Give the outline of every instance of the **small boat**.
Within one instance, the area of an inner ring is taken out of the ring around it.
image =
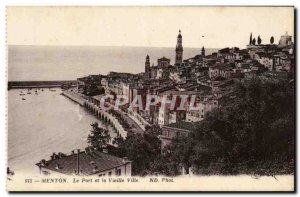
[[[24,98],[22,98],[22,100],[27,100]]]
[[[31,92],[26,93],[29,94],[31,94]]]
[[[51,89],[49,90],[51,91],[55,91],[57,90]]]
[[[26,95],[22,93],[18,95],[22,96],[24,95]]]

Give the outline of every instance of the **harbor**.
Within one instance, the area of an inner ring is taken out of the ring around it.
[[[90,131],[90,124],[97,121],[102,128],[107,128],[112,132],[112,128],[108,125],[103,123],[92,114],[80,105],[61,95],[62,92],[60,88],[52,88],[57,91],[50,91],[48,88],[43,91],[39,90],[37,95],[33,94],[37,89],[31,89],[32,94],[27,94],[27,90],[23,89],[12,89],[8,91],[8,106],[9,110],[8,117],[8,129],[12,131],[8,137],[8,166],[15,174],[26,173],[39,174],[38,170],[34,163],[42,158],[47,158],[54,152],[63,152],[69,154],[71,151],[79,148],[83,150],[87,144],[87,137]],[[25,94],[24,97],[19,95],[21,91]],[[115,136],[114,131],[110,135]],[[21,100],[23,97],[27,100]]]

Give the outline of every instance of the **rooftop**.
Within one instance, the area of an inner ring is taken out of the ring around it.
[[[190,91],[186,91],[170,90],[165,90],[167,91],[159,92],[158,96],[159,94],[159,96],[170,95],[200,95],[204,94],[202,92]]]
[[[165,57],[164,55],[163,57],[158,59],[158,61],[162,61],[162,60],[166,61],[170,61],[170,59]]]
[[[77,163],[77,159],[79,159],[79,170],[80,174],[85,175],[89,175],[101,172],[115,168],[131,162],[132,161],[126,161],[122,158],[120,158],[94,150],[86,152],[84,151],[76,153],[69,155],[64,155],[60,157],[56,157],[42,164],[42,161],[35,165],[41,166],[46,169],[69,175],[74,174],[74,170],[78,169]]]
[[[162,126],[174,128],[181,129],[188,131],[191,131],[195,129],[198,124],[199,126],[199,122],[194,122],[178,121],[180,122],[173,123],[166,125]]]

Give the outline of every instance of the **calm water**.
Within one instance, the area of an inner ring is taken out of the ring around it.
[[[63,152],[68,154],[73,150],[78,148],[83,149],[87,144],[86,140],[91,128],[90,124],[97,119],[79,105],[60,95],[60,89],[54,92],[47,89],[37,95],[31,90],[32,94],[27,94],[27,90],[13,89],[8,92],[8,166],[17,173],[24,172],[38,172],[38,168],[34,165],[42,159],[49,159],[52,152]],[[156,63],[158,58],[164,56],[170,58],[173,65],[175,53],[174,48],[121,47],[100,47],[32,46],[8,46],[8,81],[47,80],[63,80],[74,79],[91,74],[106,74],[111,71],[138,73],[144,70],[145,55],[149,54],[151,63]],[[200,53],[201,49],[192,49],[184,48],[184,58],[190,58]],[[209,54],[215,51],[214,49],[207,49],[205,53]],[[27,100],[22,100],[21,91],[27,95],[23,97]],[[116,134],[111,132],[112,137]]]
[[[171,64],[174,64],[175,52],[175,48],[136,47],[107,47],[85,46],[81,47],[77,46],[8,46],[8,81],[15,81],[38,80],[73,80],[77,78],[91,74],[106,74],[111,71],[137,73],[144,71],[145,58],[147,54],[149,54],[151,63],[157,63],[157,59],[164,56],[171,59]],[[184,59],[193,57],[196,55],[201,53],[201,48],[185,48],[183,53]],[[218,50],[216,49],[206,49],[206,55]]]
[[[100,123],[96,118],[83,108],[60,94],[61,90],[57,88],[55,92],[47,89],[41,90],[37,96],[32,89],[31,94],[26,94],[28,89],[13,89],[8,91],[8,165],[16,174],[21,172],[38,173],[38,168],[34,165],[42,159],[49,159],[51,154],[54,152],[62,152],[68,154],[73,150],[79,148],[82,150],[87,146],[87,137],[91,129],[90,124],[96,121]],[[21,91],[27,95],[21,96],[19,95]],[[27,100],[22,100],[23,97]]]

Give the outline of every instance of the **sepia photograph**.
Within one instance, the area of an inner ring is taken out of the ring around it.
[[[6,188],[8,192],[25,191],[83,191],[138,192],[142,191],[221,192],[258,192],[295,192],[295,116],[296,112],[295,87],[295,8],[291,6],[252,6],[248,7],[210,6],[6,6],[7,99],[7,145]]]

